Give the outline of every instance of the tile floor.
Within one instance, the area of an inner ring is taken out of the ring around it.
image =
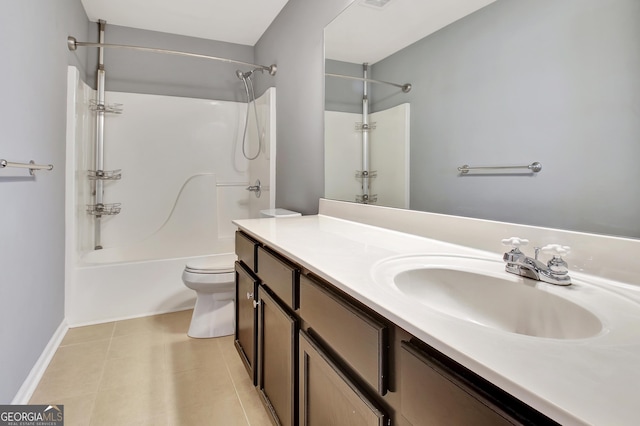
[[[270,421],[241,361],[233,344],[233,336],[210,339],[191,339],[186,335],[192,311],[185,311],[70,329],[63,340],[30,400],[30,404],[63,404],[65,414],[65,426],[86,425],[176,425],[269,425]]]

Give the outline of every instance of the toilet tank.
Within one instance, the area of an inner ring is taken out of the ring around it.
[[[271,218],[276,217],[290,217],[301,216],[301,213],[295,212],[290,210],[279,208],[274,209],[270,209],[260,210],[260,217],[264,218],[271,217]]]

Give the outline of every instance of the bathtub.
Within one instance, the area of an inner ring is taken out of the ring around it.
[[[67,306],[73,308],[67,311],[67,321],[71,327],[79,326],[182,310],[193,308],[195,301],[195,292],[185,287],[180,277],[188,261],[202,256],[177,257],[134,261],[121,261],[131,253],[115,248],[95,251],[85,256],[82,263],[73,270],[73,287],[66,297],[72,298]],[[234,238],[226,238],[217,240],[213,255],[234,252]]]
[[[247,197],[243,188],[229,187],[218,191],[215,174],[198,174],[190,177],[184,182],[166,219],[156,230],[143,238],[98,250],[85,250],[77,255],[73,266],[69,271],[66,311],[67,321],[72,327],[189,309],[195,305],[195,293],[184,285],[180,277],[188,260],[206,256],[234,253],[234,240],[230,220],[225,220],[226,227],[220,223],[219,197],[224,198],[224,205],[240,204],[238,197]]]

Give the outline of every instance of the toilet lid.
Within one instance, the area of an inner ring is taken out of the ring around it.
[[[190,272],[201,273],[224,273],[233,272],[234,268],[234,263],[236,260],[236,255],[231,253],[229,254],[223,254],[196,258],[188,261],[185,270]]]

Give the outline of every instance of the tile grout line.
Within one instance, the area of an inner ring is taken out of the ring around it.
[[[164,403],[168,406],[171,399],[169,389],[169,381],[168,377],[171,375],[169,365],[169,351],[170,353],[169,344],[169,336],[170,332],[168,330],[169,327],[167,323],[166,317],[163,316],[158,318],[161,323],[160,327],[162,332],[161,336],[162,344],[162,369],[161,374],[162,378],[163,396]],[[176,419],[170,418],[169,425],[173,426]],[[166,416],[171,416],[168,412]]]
[[[103,362],[102,369],[99,380],[98,380],[96,392],[90,409],[89,420],[89,425],[91,425],[93,420],[94,414],[94,410],[96,406],[98,395],[104,376],[106,369],[107,360],[115,332],[117,321],[113,321],[113,328],[109,340]]]
[[[232,384],[234,388],[234,391],[242,409],[248,426],[252,426],[242,400],[239,393],[236,385],[234,376],[231,372],[231,370],[227,361],[225,354],[220,346],[221,344],[219,340],[217,343],[226,367],[228,373],[231,379]]]
[[[163,383],[164,389],[164,394],[165,402],[175,409],[173,394],[170,389],[170,383],[173,383],[173,379],[177,372],[171,368],[170,358],[171,350],[171,345],[175,342],[172,336],[173,332],[173,321],[170,327],[166,316],[162,316],[162,356],[163,374],[165,382]],[[169,426],[175,426],[180,424],[175,422],[177,419],[172,418],[169,422]]]

